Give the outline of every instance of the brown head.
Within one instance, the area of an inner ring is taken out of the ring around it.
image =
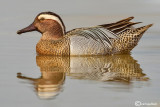
[[[54,38],[56,38],[54,39],[62,37],[65,33],[65,27],[63,22],[59,15],[56,14],[52,12],[43,12],[39,14],[38,14],[35,19],[34,22],[27,27],[22,29],[18,31],[17,30],[17,34],[21,34],[26,32],[37,31],[41,33],[43,34],[41,35],[47,36],[43,38],[49,37]]]

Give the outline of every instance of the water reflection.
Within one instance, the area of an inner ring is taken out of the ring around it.
[[[144,81],[148,80],[148,79],[142,71],[142,70],[136,60],[135,60],[129,55],[115,55],[111,56],[104,56],[84,57],[65,57],[45,56],[37,56],[36,59],[37,64],[40,68],[41,76],[40,78],[32,78],[24,76],[20,73],[17,74],[17,77],[21,79],[31,80],[35,88],[37,95],[41,98],[47,99],[52,98],[53,98],[60,93],[63,88],[62,87],[65,80],[65,75],[78,79],[86,79],[100,81],[112,81],[125,82],[129,83],[133,80]]]
[[[70,71],[69,70],[69,57],[60,57],[44,56],[37,56],[36,59],[37,64],[40,68],[41,76],[40,78],[32,78],[24,76],[23,77],[21,73],[16,74],[18,75],[16,76],[21,79],[31,80],[35,88],[35,90],[40,98],[44,99],[48,99],[53,98],[61,92],[63,83],[64,83],[65,79],[66,72]]]
[[[133,80],[143,80],[141,81],[148,80],[148,79],[142,71],[142,70],[136,60],[134,60],[132,56],[128,55],[112,55],[114,56],[96,57],[71,57],[71,65],[70,63],[71,68],[70,73],[69,75],[75,78],[82,79],[87,79],[103,81],[116,81],[125,82],[129,82]]]

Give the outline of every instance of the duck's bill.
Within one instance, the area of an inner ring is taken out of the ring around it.
[[[35,24],[32,24],[27,27],[17,31],[17,34],[21,34],[27,32],[36,31],[38,29],[33,25]]]

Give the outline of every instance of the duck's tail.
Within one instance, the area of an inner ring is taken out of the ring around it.
[[[133,40],[132,42],[134,42],[132,43],[136,45],[134,46],[136,46],[138,42],[146,31],[154,24],[148,24],[150,25],[146,25],[138,28],[133,28],[135,29],[131,30],[130,34],[131,36],[132,41]]]
[[[136,32],[138,36],[142,36],[144,32],[148,30],[148,28],[149,28],[154,24],[148,24],[150,25],[143,26],[135,29],[135,33]]]
[[[115,40],[114,43],[115,47],[114,49],[115,53],[129,53],[138,43],[140,39],[144,33],[144,32],[148,30],[148,28],[149,28],[154,24],[151,24],[137,28],[130,29],[126,29],[125,31],[118,35],[120,36],[119,40]]]

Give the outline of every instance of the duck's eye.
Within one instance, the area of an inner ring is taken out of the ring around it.
[[[45,18],[43,17],[42,16],[39,20],[43,21]]]

